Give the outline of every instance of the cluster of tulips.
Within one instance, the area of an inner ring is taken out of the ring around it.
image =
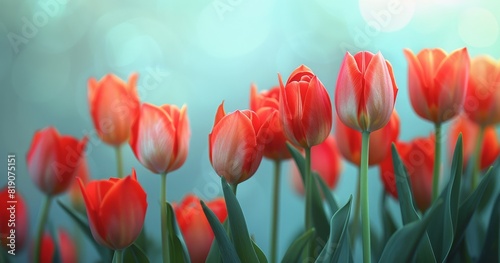
[[[496,193],[486,194],[495,180],[494,164],[500,153],[495,127],[500,121],[500,63],[487,56],[479,56],[470,60],[467,49],[463,48],[448,54],[441,49],[425,49],[417,54],[404,50],[408,65],[408,87],[412,107],[419,116],[435,124],[435,134],[406,141],[399,140],[400,120],[394,108],[398,92],[392,66],[380,53],[360,52],[354,55],[347,53],[342,63],[334,91],[335,115],[327,89],[311,69],[302,65],[291,73],[285,83],[278,74],[279,86],[260,93],[255,85],[250,86],[250,108],[226,113],[223,103],[217,108],[212,130],[208,136],[210,164],[220,177],[224,196],[206,202],[189,193],[179,204],[166,201],[167,174],[180,168],[186,160],[191,135],[186,106],[165,105],[157,106],[140,102],[136,90],[137,75],[133,74],[127,83],[110,74],[99,80],[89,79],[88,100],[93,123],[100,139],[116,149],[117,175],[106,180],[91,180],[85,159],[85,148],[88,140],[60,134],[52,127],[41,129],[34,134],[26,159],[29,176],[45,195],[29,258],[35,262],[76,262],[77,248],[65,229],[49,230],[46,223],[53,199],[66,192],[70,194],[71,206],[58,199],[59,205],[92,241],[103,262],[149,262],[147,252],[152,243],[143,230],[146,209],[157,209],[156,205],[148,207],[144,190],[135,171],[124,177],[121,153],[123,145],[128,143],[139,162],[151,172],[160,175],[161,250],[163,262],[258,262],[277,261],[280,179],[282,160],[293,159],[291,174],[297,191],[305,196],[304,229],[281,258],[282,262],[352,262],[353,242],[362,237],[363,262],[421,261],[426,262],[498,262],[500,195]],[[274,181],[269,255],[265,255],[251,237],[236,196],[237,186],[255,175],[263,157],[274,162]],[[399,199],[403,226],[396,226],[388,210],[382,213],[385,217],[381,235],[370,226],[370,208],[375,208],[368,197],[368,167],[378,165],[386,195]],[[350,197],[346,204],[339,205],[332,193],[341,172],[341,157],[360,168],[354,207]],[[17,248],[21,249],[28,237],[26,208],[21,196],[17,193]],[[448,132],[451,169],[442,169],[442,124],[453,119]],[[481,229],[485,234],[480,251],[473,251],[467,241],[466,229]],[[479,208],[493,203],[487,230],[471,218],[485,212]],[[7,245],[6,224],[1,223],[2,244]],[[0,194],[3,204],[7,198],[6,187]],[[10,255],[2,252],[2,258],[9,262]],[[442,176],[443,171],[450,172],[449,177]],[[335,121],[335,134],[330,133]]]

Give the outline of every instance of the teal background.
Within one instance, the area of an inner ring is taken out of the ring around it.
[[[379,51],[392,63],[399,90],[396,106],[401,118],[401,139],[406,140],[431,133],[433,125],[415,116],[410,104],[406,85],[407,65],[402,50],[407,47],[417,52],[424,48],[440,47],[449,51],[466,46],[471,56],[487,54],[500,59],[499,37],[500,0],[436,0],[413,1],[407,0],[315,1],[249,0],[182,1],[131,1],[52,0],[32,1],[0,0],[0,114],[2,126],[0,140],[0,148],[5,160],[0,162],[2,171],[6,171],[6,154],[17,154],[17,189],[28,202],[30,221],[29,230],[33,235],[42,195],[26,173],[25,158],[33,133],[38,129],[51,125],[63,133],[79,137],[90,136],[87,154],[92,179],[107,178],[115,174],[114,150],[98,140],[90,118],[87,97],[87,80],[91,77],[100,78],[109,72],[125,79],[133,72],[139,72],[138,90],[142,101],[159,105],[169,103],[178,105],[187,104],[192,133],[188,159],[182,168],[168,175],[168,201],[180,201],[185,194],[192,192],[207,200],[221,194],[219,180],[208,160],[208,138],[217,106],[224,100],[227,111],[248,108],[250,83],[255,82],[261,91],[277,84],[277,72],[285,76],[302,63],[309,66],[322,81],[333,99],[336,78],[345,50],[352,53],[362,50]],[[260,246],[268,253],[272,164],[265,159],[253,178],[238,187],[238,196],[246,216],[249,229]],[[291,189],[287,162],[283,173],[279,247],[281,256],[303,224],[304,200]],[[140,165],[127,145],[124,149],[125,172],[136,168],[141,183],[148,192],[147,233],[159,242],[159,176],[152,174]],[[334,192],[340,203],[346,202],[354,188],[357,176],[356,168],[345,162],[341,178]],[[382,189],[377,168],[370,168],[370,209],[375,229],[380,223],[378,209]],[[49,223],[77,232],[72,223],[57,205],[53,205]],[[85,241],[82,262],[95,261],[94,249]],[[27,259],[26,250],[15,258],[16,263]],[[394,218],[399,219],[396,202],[391,202]],[[354,259],[361,260],[359,242]],[[159,260],[160,251],[151,256],[152,262]],[[0,185],[6,184],[6,176],[1,176]]]

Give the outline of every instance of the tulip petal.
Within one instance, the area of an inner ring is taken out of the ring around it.
[[[293,71],[290,75],[288,79],[286,84],[288,85],[290,83],[294,81],[300,81],[304,76],[308,76],[312,78],[314,75],[311,69],[304,65],[301,65]]]
[[[52,193],[55,187],[57,180],[54,175],[54,165],[58,159],[57,149],[58,151],[58,140],[60,136],[57,130],[52,127],[48,127],[48,128],[40,130],[35,133],[27,155],[27,164],[28,172],[35,184],[45,193]]]
[[[257,111],[260,106],[260,101],[263,99],[261,95],[258,94],[257,87],[254,83],[251,84],[250,93],[250,110],[255,111]]]
[[[408,64],[408,86],[411,104],[416,113],[421,117],[426,119],[430,119],[430,113],[428,103],[426,90],[430,88],[428,83],[433,83],[425,78],[423,70],[419,60],[409,49],[404,49],[404,53]]]
[[[303,129],[306,136],[307,145],[310,146],[318,145],[326,139],[330,133],[332,125],[332,108],[330,98],[328,93],[319,79],[315,75],[310,82],[309,85],[304,103]]]
[[[188,120],[187,113],[187,106],[183,105],[179,113],[178,120],[175,125],[176,129],[176,136],[174,150],[174,154],[175,158],[172,161],[169,166],[170,171],[176,170],[181,167],[184,163],[187,157],[189,145],[189,141],[191,133]]]
[[[360,129],[357,116],[359,101],[363,94],[363,75],[359,70],[356,61],[352,55],[347,52],[345,56],[339,72],[335,93],[335,105],[337,114],[343,123],[352,128],[358,130]]]

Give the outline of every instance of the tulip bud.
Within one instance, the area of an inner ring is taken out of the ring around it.
[[[41,245],[40,263],[50,263],[55,262],[56,257],[55,253],[56,249],[56,245],[60,246],[57,249],[59,254],[58,256],[61,263],[71,263],[78,262],[76,247],[70,235],[63,229],[58,229],[57,234],[57,240],[54,240],[48,232],[45,232],[42,238]]]

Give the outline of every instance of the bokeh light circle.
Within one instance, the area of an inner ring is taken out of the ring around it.
[[[464,12],[460,18],[459,24],[458,28],[459,34],[462,39],[468,46],[477,47],[488,47],[493,45],[497,41],[499,32],[499,27],[498,22],[494,15],[488,10],[483,8],[471,8]]]
[[[380,32],[392,32],[397,31],[405,27],[412,19],[416,9],[415,0],[359,0],[359,6],[360,12],[367,25]]]

